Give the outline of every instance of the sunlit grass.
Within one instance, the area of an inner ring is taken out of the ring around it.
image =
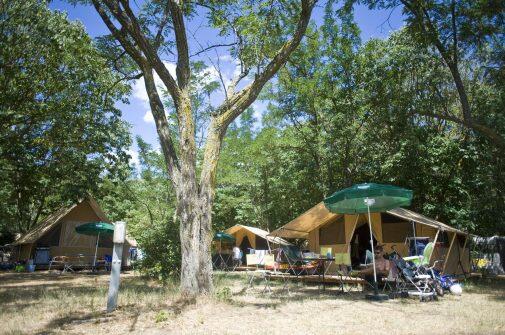
[[[264,334],[267,328],[271,334],[283,333],[287,329],[291,329],[290,333],[313,333],[315,324],[319,334],[350,333],[367,333],[371,326],[376,334],[402,334],[505,333],[505,327],[505,283],[485,280],[464,282],[464,294],[460,297],[448,295],[436,302],[421,303],[414,299],[399,299],[380,304],[367,302],[360,291],[341,295],[336,287],[328,287],[324,292],[318,286],[299,283],[289,283],[289,293],[280,281],[271,282],[273,293],[263,293],[265,282],[260,278],[255,279],[253,288],[248,289],[248,279],[246,273],[227,273],[217,272],[213,275],[215,290],[212,295],[189,301],[179,294],[177,277],[163,284],[141,277],[129,275],[123,275],[117,311],[111,314],[104,313],[108,288],[108,275],[99,276],[79,274],[61,276],[46,273],[28,274],[0,274],[0,334],[114,334],[137,333],[147,329],[152,331],[199,334]]]

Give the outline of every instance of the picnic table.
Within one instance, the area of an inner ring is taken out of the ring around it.
[[[61,256],[56,256],[52,258],[49,264],[49,271],[53,265],[58,265],[63,267],[61,273],[66,273],[67,271],[74,272],[76,268],[84,269],[88,268],[94,271],[102,264],[106,269],[108,264],[110,264],[106,258],[98,259],[94,267],[92,263],[93,255],[77,254],[79,255]]]

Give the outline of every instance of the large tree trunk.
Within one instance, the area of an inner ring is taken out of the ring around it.
[[[255,74],[254,80],[240,91],[235,92],[236,84],[248,74],[249,69],[245,68],[229,87],[225,100],[213,116],[209,128],[201,170],[200,181],[197,180],[196,158],[197,154],[194,125],[194,116],[191,109],[190,80],[190,58],[185,27],[183,1],[166,0],[166,9],[172,20],[177,52],[176,79],[171,75],[158,52],[160,44],[144,34],[144,27],[130,6],[129,1],[108,1],[92,0],[93,5],[112,34],[120,43],[125,51],[137,64],[143,73],[150,104],[170,178],[173,182],[177,200],[177,212],[180,222],[180,234],[182,258],[181,271],[181,291],[187,295],[195,295],[212,291],[211,234],[211,214],[217,165],[222,141],[229,124],[254,102],[263,87],[285,63],[291,53],[295,50],[305,33],[316,0],[301,0],[300,16],[292,38],[285,42],[267,64]],[[164,107],[154,80],[154,72],[158,75],[174,102],[178,124],[178,137],[174,136],[169,126]],[[168,20],[158,26],[158,38],[162,38],[165,26]],[[176,137],[178,146],[173,142]]]
[[[181,264],[181,289],[183,294],[189,296],[205,293],[212,291],[212,267],[210,251],[212,234],[211,229],[211,222],[210,211],[211,203],[207,200],[194,194],[181,197],[178,201],[178,209],[180,220],[180,228],[181,250],[182,257]]]

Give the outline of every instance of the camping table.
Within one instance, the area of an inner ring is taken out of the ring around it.
[[[325,280],[325,271],[326,273],[325,266],[326,262],[329,262],[330,264],[335,261],[335,258],[319,257],[310,257],[308,258],[303,258],[303,260],[310,261],[314,261],[318,263],[318,269],[321,268],[321,271],[318,271],[318,275],[320,279],[322,275],[322,280],[323,290],[325,290],[326,283]]]
[[[228,270],[229,267],[228,264],[232,255],[231,254],[223,253],[217,253],[219,254],[215,255],[216,258],[213,263],[213,266],[217,269],[224,271]]]

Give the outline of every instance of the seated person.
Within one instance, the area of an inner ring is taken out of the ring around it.
[[[374,249],[375,257],[375,261],[376,273],[378,278],[383,277],[387,277],[390,271],[391,267],[391,261],[384,257],[384,252],[383,245],[377,245]],[[362,277],[367,279],[371,277],[373,282],[373,264],[369,264],[365,269],[352,272],[352,275]]]

